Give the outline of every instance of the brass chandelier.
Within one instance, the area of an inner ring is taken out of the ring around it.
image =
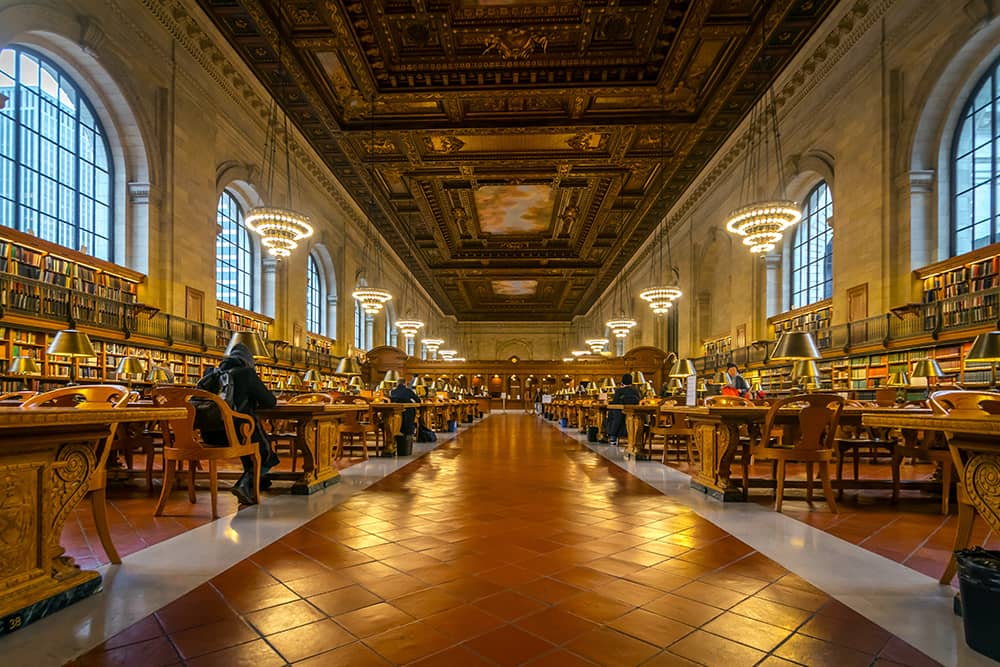
[[[413,340],[419,332],[425,325],[425,322],[412,316],[408,316],[403,319],[397,320],[395,326],[407,341]],[[406,305],[408,312],[411,312],[410,308],[411,304],[415,299],[409,283],[406,283],[403,289],[402,300]]]
[[[787,199],[785,192],[785,181],[773,88],[760,103],[752,109],[747,135],[746,157],[739,201],[748,202],[734,210],[727,219],[726,228],[729,232],[743,237],[743,243],[755,254],[770,252],[782,240],[784,231],[798,223],[801,218],[801,210],[796,202]],[[766,190],[771,182],[769,165],[772,149],[780,196],[774,199],[766,198]]]
[[[370,141],[368,149],[370,160],[368,172],[371,199],[367,218],[368,226],[361,261],[361,268],[358,274],[358,283],[352,294],[353,298],[360,303],[364,312],[371,316],[377,315],[392,298],[392,294],[388,290],[375,286],[369,286],[364,277],[366,269],[369,264],[374,264],[376,281],[382,278],[382,249],[374,223],[374,216],[376,209],[376,202],[375,191],[376,186],[375,171],[375,98],[373,93],[371,107],[371,124]]]
[[[605,351],[605,347],[609,344],[608,338],[598,337],[596,338],[592,338],[585,340],[585,344],[590,348],[591,353],[596,354],[601,354]]]
[[[272,205],[255,207],[248,210],[244,219],[245,226],[260,236],[261,243],[270,255],[279,259],[288,257],[300,241],[311,236],[314,231],[309,217],[293,209],[289,130],[287,113],[282,110],[281,132],[284,145],[285,179],[286,189],[284,207],[274,206],[274,175],[278,159],[277,151],[279,139],[278,105],[276,99],[272,97],[261,166],[262,183],[267,199]],[[282,47],[279,39],[278,48],[278,75],[282,76]]]
[[[660,224],[658,234],[653,247],[654,251],[653,264],[654,268],[652,278],[655,285],[645,289],[639,293],[639,297],[648,303],[654,314],[661,315],[669,312],[674,302],[683,295],[678,285],[679,281],[679,272],[672,262],[672,256],[670,249],[669,231],[664,219]],[[661,163],[659,177],[660,181],[658,189],[662,196],[665,175],[667,170],[667,158],[664,125],[661,123],[659,141]],[[667,267],[673,280],[668,283],[663,280],[663,253],[664,237],[666,237],[667,253]]]

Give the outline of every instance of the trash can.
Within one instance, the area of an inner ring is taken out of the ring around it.
[[[565,428],[567,427],[568,423],[568,419],[566,418],[560,418],[559,423],[560,427]]]
[[[962,614],[966,641],[969,647],[995,660],[1000,660],[1000,635],[997,631],[996,613],[1000,606],[1000,551],[992,551],[978,547],[956,551],[960,588]]]
[[[594,443],[598,442],[599,435],[597,426],[588,426],[587,431],[587,439],[589,443]]]
[[[396,452],[397,456],[409,456],[412,454],[413,436],[399,435],[395,435]]]
[[[457,420],[448,420],[447,424],[448,428],[447,429],[449,433],[455,433],[458,429]]]

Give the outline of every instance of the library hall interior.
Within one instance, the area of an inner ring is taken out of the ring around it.
[[[0,657],[8,667],[442,666],[981,667],[1000,663],[1000,0],[0,0]]]

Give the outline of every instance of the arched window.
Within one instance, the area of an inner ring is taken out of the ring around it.
[[[951,256],[959,255],[998,241],[998,226],[997,217],[1000,213],[1000,174],[996,163],[998,150],[997,123],[993,116],[1000,110],[998,103],[997,65],[993,65],[971,95],[959,120],[953,141],[952,154],[953,166],[952,171]]]
[[[217,299],[226,303],[249,310],[253,310],[253,249],[248,232],[244,223],[242,206],[229,191],[223,191],[218,202],[217,223],[221,229],[217,237],[216,251]]]
[[[326,294],[325,282],[315,257],[310,253],[307,262],[306,316],[306,327],[309,332],[326,335],[324,324],[324,317]]]
[[[366,326],[366,316],[360,302],[355,300],[354,327],[354,347],[360,350],[368,349],[366,338],[367,327]]]
[[[40,55],[19,46],[0,49],[0,92],[8,101],[0,112],[0,225],[31,233],[41,238],[110,261],[112,257],[112,166],[105,133],[92,107],[73,82],[54,64]]]
[[[829,222],[833,214],[833,205],[829,187],[825,181],[821,181],[807,195],[803,209],[803,216],[795,230],[791,255],[791,309],[798,308],[832,297],[832,244],[833,232]]]

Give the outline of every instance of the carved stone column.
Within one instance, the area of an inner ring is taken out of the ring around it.
[[[908,229],[921,232],[910,234],[911,252],[911,261],[913,266],[924,266],[937,261],[937,249],[940,244],[934,211],[937,202],[934,194],[936,187],[936,173],[932,170],[910,171],[908,175],[910,200],[910,223]]]
[[[261,310],[263,314],[273,318],[275,315],[276,297],[277,277],[277,271],[278,263],[276,259],[267,256],[262,262],[261,299]]]

